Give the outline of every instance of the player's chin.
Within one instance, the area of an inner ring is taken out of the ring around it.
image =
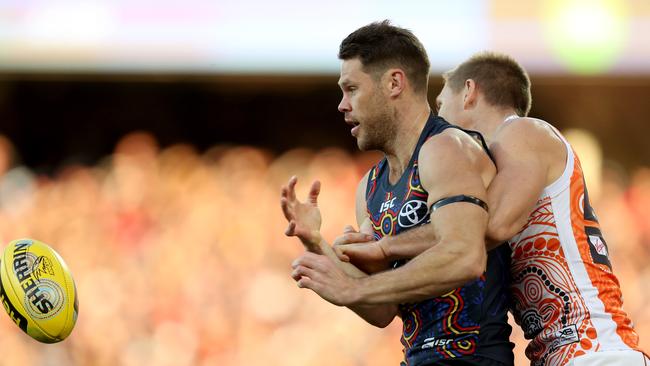
[[[366,151],[368,148],[367,139],[365,139],[360,130],[359,130],[354,136],[356,140],[357,146],[361,151]]]
[[[376,145],[367,139],[362,137],[363,136],[358,136],[357,139],[357,145],[360,151],[368,151],[377,149]]]
[[[362,151],[367,151],[368,149],[367,143],[366,145],[363,140],[359,138],[357,138],[357,145],[359,150]]]

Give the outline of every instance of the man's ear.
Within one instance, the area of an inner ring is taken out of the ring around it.
[[[478,88],[475,81],[472,79],[467,79],[464,84],[463,91],[463,108],[467,110],[475,106],[478,100]]]
[[[397,68],[387,70],[386,75],[386,80],[385,85],[388,85],[389,97],[398,97],[406,89],[408,82],[405,72],[401,69]]]

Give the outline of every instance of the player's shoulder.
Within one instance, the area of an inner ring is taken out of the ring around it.
[[[437,134],[432,136],[424,143],[422,147],[428,150],[441,151],[460,152],[467,149],[468,145],[473,146],[480,147],[473,137],[463,130],[456,128],[446,128],[446,129]]]
[[[554,141],[561,142],[560,138],[552,126],[547,122],[540,119],[528,117],[519,117],[510,119],[500,125],[495,132],[494,136],[494,140],[510,140],[515,139],[541,143]]]
[[[505,155],[515,157],[530,156],[545,157],[546,159],[555,158],[563,160],[563,155],[565,150],[564,143],[559,134],[549,123],[539,119],[524,117],[511,119],[501,124],[495,132],[490,143],[490,149],[498,161]]]
[[[453,165],[464,165],[464,162],[474,162],[479,161],[484,158],[489,159],[480,145],[474,138],[464,131],[456,128],[448,128],[443,131],[431,137],[422,145],[419,155],[419,160],[423,162],[427,161],[436,163],[436,165],[446,164]]]

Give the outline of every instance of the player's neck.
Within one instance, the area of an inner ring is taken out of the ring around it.
[[[476,116],[468,127],[468,129],[475,130],[481,133],[489,145],[496,131],[507,119],[517,115],[515,111],[511,109],[486,108],[480,111],[477,111]]]
[[[422,131],[429,117],[431,110],[427,102],[421,103],[413,104],[411,108],[406,108],[398,117],[396,134],[391,140],[391,146],[388,146],[384,152],[389,164],[390,172],[390,182],[393,183],[399,179],[407,167],[410,161]]]

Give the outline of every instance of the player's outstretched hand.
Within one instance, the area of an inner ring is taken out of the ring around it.
[[[321,254],[320,243],[322,239],[320,232],[321,222],[321,215],[317,201],[320,190],[320,181],[314,181],[309,192],[307,201],[303,203],[296,198],[295,189],[297,182],[297,176],[292,176],[287,185],[282,187],[281,198],[281,207],[284,215],[288,222],[288,226],[285,231],[285,235],[298,237],[308,251]]]
[[[292,277],[297,283],[298,287],[310,289],[327,301],[335,305],[342,306],[354,305],[359,294],[360,279],[351,277],[341,270],[331,259],[324,255],[319,255],[314,253],[306,252],[292,263],[293,272]]]
[[[389,268],[390,262],[388,257],[380,242],[374,240],[372,235],[367,234],[356,231],[353,227],[349,225],[345,227],[343,235],[339,236],[334,242],[333,248],[339,259],[342,261],[351,263],[368,274],[379,272]]]

